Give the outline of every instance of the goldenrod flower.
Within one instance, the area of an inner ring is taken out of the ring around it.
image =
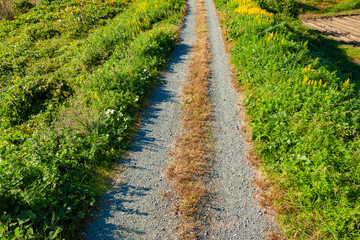
[[[274,37],[274,33],[272,32],[269,36],[267,40],[269,41]]]
[[[308,77],[306,75],[304,78],[303,84],[304,84],[308,81]]]

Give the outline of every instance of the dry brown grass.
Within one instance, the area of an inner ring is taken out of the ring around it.
[[[183,132],[175,139],[175,149],[171,154],[171,160],[166,172],[167,177],[173,182],[173,188],[180,201],[176,204],[175,211],[181,218],[178,228],[181,239],[195,239],[198,233],[204,224],[204,221],[199,219],[208,194],[209,190],[205,183],[212,162],[213,144],[210,128],[210,121],[212,113],[208,90],[209,83],[208,78],[210,72],[209,68],[210,58],[210,48],[208,40],[206,15],[202,0],[197,0],[197,9],[198,13],[196,21],[197,40],[194,46],[194,52],[192,56],[189,68],[189,77],[183,89],[182,100],[182,111],[181,115],[183,126]]]
[[[9,19],[13,17],[13,12],[11,8],[11,5],[14,0],[0,0],[0,19]]]

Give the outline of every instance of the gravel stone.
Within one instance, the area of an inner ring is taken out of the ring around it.
[[[195,30],[195,23],[196,7],[195,0],[189,0],[188,9],[180,35],[180,41],[174,53],[173,59],[163,77],[165,83],[160,85],[155,91],[150,101],[142,122],[142,128],[137,132],[134,143],[129,152],[129,157],[120,160],[127,170],[120,177],[121,183],[114,182],[114,186],[101,200],[101,209],[97,219],[88,228],[87,239],[92,240],[104,239],[108,240],[119,239],[175,239],[176,233],[174,228],[176,224],[170,208],[170,201],[162,198],[162,193],[172,188],[167,181],[162,181],[162,175],[168,159],[169,146],[173,141],[173,136],[176,136],[181,126],[179,116],[181,87],[187,78],[191,52],[196,37]]]

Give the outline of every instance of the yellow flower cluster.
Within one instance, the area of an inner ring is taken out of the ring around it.
[[[327,83],[326,81],[324,84],[324,86],[321,78],[319,81],[315,80],[309,80],[307,75],[306,77],[305,75],[303,82],[303,84],[312,85],[317,86],[317,85],[321,86],[326,87]]]
[[[309,64],[309,65],[305,67],[302,71],[302,73],[306,73],[309,72],[311,74],[320,74],[320,71],[317,71],[313,69],[311,69],[311,64]]]
[[[270,16],[268,17],[273,16],[273,14],[269,12],[268,12],[260,7],[256,3],[251,0],[235,0],[230,2],[232,3],[230,4],[238,4],[238,6],[235,10],[234,12],[242,14],[255,15],[259,15]]]
[[[302,71],[302,73],[303,73],[307,72],[311,70],[311,64],[309,64],[309,65],[305,67]]]

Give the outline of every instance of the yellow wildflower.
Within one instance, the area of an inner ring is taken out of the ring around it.
[[[274,33],[272,32],[269,36],[267,40],[270,41],[273,37],[274,39]]]
[[[305,84],[308,80],[308,76],[305,76],[304,79],[303,84]]]

